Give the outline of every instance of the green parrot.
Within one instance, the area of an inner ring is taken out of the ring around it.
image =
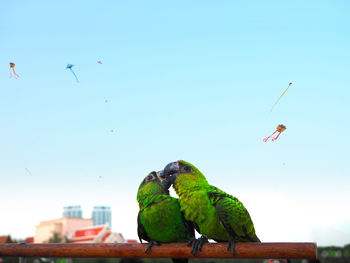
[[[180,210],[180,206],[177,199],[169,195],[168,188],[165,188],[158,177],[157,173],[153,171],[143,179],[139,187],[137,195],[137,200],[139,205],[138,222],[138,235],[141,243],[142,243],[142,239],[148,241],[149,244],[145,251],[147,254],[153,245],[159,245],[160,243],[181,242],[187,242],[194,238],[194,229],[193,224],[185,220]],[[188,259],[172,259],[174,263],[184,263],[188,262]]]
[[[192,240],[192,253],[195,255],[197,251],[202,249],[203,244],[209,240],[207,239],[212,239],[218,242],[229,242],[227,247],[235,256],[235,242],[261,242],[255,233],[254,225],[248,212],[241,202],[235,197],[224,192],[216,187],[209,184],[203,174],[193,165],[187,162],[180,160],[180,161],[169,163],[160,174],[160,178],[163,178],[162,183],[166,188],[173,186],[179,198],[180,206],[186,220],[194,223],[194,227],[202,236],[196,240]]]

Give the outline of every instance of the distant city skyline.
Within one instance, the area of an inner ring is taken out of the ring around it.
[[[82,210],[80,205],[76,205],[72,206],[65,206],[63,209],[63,217],[80,218],[82,218]]]
[[[72,205],[68,206],[64,206],[63,209],[62,217],[58,218],[52,218],[41,221],[39,225],[35,226],[35,233],[34,242],[39,243],[46,242],[52,237],[53,233],[57,233],[61,239],[67,238],[70,239],[78,232],[77,236],[75,236],[73,242],[78,242],[81,240],[95,242],[95,241],[99,242],[111,240],[115,240],[118,236],[111,235],[111,220],[112,212],[110,206],[94,206],[90,217],[83,218],[83,211],[80,205]],[[93,233],[96,235],[93,239],[87,234],[81,235],[86,232],[89,233]],[[118,239],[120,243],[122,241]]]
[[[112,228],[112,220],[111,222],[112,215],[111,208],[108,206],[94,206],[93,209],[92,214],[93,224],[96,225],[101,225],[108,224],[110,228],[111,226]]]

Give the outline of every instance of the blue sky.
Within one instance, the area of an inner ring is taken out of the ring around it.
[[[1,181],[0,202],[0,234],[11,234],[15,237],[34,236],[35,226],[41,221],[60,217],[65,205],[81,204],[88,218],[94,205],[108,205],[112,207],[113,229],[129,238],[136,238],[136,221],[137,211],[136,194],[139,183],[148,172],[161,169],[171,161],[183,159],[196,165],[207,177],[210,183],[238,197],[248,209],[254,221],[258,235],[262,241],[316,241],[321,245],[350,243],[350,217],[348,188],[350,184],[349,153],[349,118],[350,22],[348,1],[263,1],[57,1],[16,1],[0,3],[0,62],[1,66],[0,77],[0,177]],[[263,143],[262,139],[272,133],[280,122],[288,127],[276,142]],[[19,79],[9,79],[8,62],[15,62]],[[292,86],[270,114],[270,108],[291,81]],[[76,83],[72,74],[64,68],[70,63],[81,82]]]

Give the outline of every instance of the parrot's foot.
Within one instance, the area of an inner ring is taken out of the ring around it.
[[[234,238],[232,237],[228,240],[227,249],[228,251],[229,249],[232,253],[234,257],[236,253],[235,248],[235,242],[238,241]]]
[[[204,243],[209,243],[209,241],[207,237],[206,236],[202,236],[198,239],[194,238],[194,237],[190,239],[190,241],[188,243],[189,246],[192,246],[191,254],[192,253],[195,257],[198,251],[202,251],[202,246],[203,248]]]
[[[160,243],[156,241],[152,241],[154,240],[150,241],[148,246],[146,247],[145,252],[146,254],[149,253],[149,252],[151,249],[153,245],[160,245]]]

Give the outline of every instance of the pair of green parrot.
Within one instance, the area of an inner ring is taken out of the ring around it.
[[[138,215],[138,234],[140,241],[145,240],[149,242],[149,244],[145,251],[147,254],[153,245],[162,243],[179,242],[188,242],[192,247],[192,254],[196,255],[197,252],[202,250],[202,246],[210,239],[220,242],[229,242],[227,247],[235,256],[235,242],[261,242],[255,233],[254,225],[248,212],[241,202],[235,197],[224,192],[208,183],[204,175],[193,165],[182,160],[170,163],[161,171],[157,173],[153,172],[146,176],[138,188],[137,199],[140,209]],[[169,195],[169,189],[172,184],[179,198],[179,200]],[[195,239],[194,228],[202,235],[199,239]],[[173,259],[174,262],[187,262],[187,259]]]

